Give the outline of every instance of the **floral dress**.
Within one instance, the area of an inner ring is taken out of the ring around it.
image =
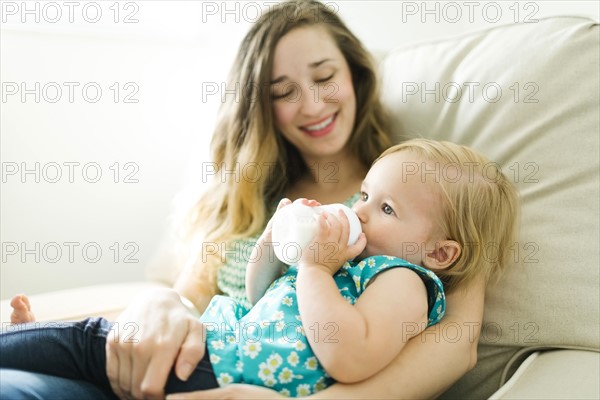
[[[215,296],[201,318],[207,329],[207,349],[218,383],[224,385],[231,383],[245,383],[268,387],[288,396],[306,396],[319,391],[334,383],[320,364],[311,349],[306,336],[320,334],[319,340],[335,342],[336,327],[334,323],[321,327],[303,327],[297,305],[296,288],[297,266],[291,266],[286,273],[272,283],[262,298],[250,310],[241,302],[225,296]],[[376,274],[391,268],[409,268],[419,275],[426,286],[428,297],[428,327],[441,320],[445,311],[445,297],[442,283],[433,272],[396,257],[384,256],[371,256],[357,263],[346,262],[333,277],[340,293],[350,304],[354,304]]]

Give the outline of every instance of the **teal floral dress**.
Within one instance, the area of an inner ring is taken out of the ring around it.
[[[328,376],[311,350],[306,335],[315,334],[310,327],[303,327],[297,305],[296,290],[297,266],[291,266],[286,273],[272,283],[262,298],[250,309],[242,302],[226,296],[215,296],[201,318],[207,328],[207,349],[218,382],[221,386],[232,383],[245,383],[268,387],[288,396],[306,396],[319,391],[334,383],[333,379]],[[395,257],[385,256],[371,256],[357,263],[346,262],[333,277],[340,293],[349,304],[354,304],[373,278],[380,272],[393,268],[409,268],[419,275],[426,286],[428,297],[428,327],[441,321],[446,307],[443,285],[434,273],[424,268]],[[325,333],[319,340],[335,340],[335,324],[318,328],[320,334]]]

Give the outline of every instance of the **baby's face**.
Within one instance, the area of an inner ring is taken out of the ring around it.
[[[387,255],[399,257],[417,265],[422,265],[425,255],[434,251],[437,243],[446,239],[442,231],[440,222],[442,217],[440,186],[434,182],[435,177],[423,173],[434,169],[433,163],[422,159],[412,152],[406,150],[390,154],[381,159],[371,167],[361,187],[361,198],[353,207],[360,220],[367,239],[367,246],[358,259],[373,255]]]

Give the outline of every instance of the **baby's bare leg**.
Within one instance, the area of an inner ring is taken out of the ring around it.
[[[35,322],[35,315],[31,310],[31,306],[28,298],[24,294],[21,294],[14,296],[10,303],[13,308],[13,312],[11,314],[11,323],[20,323]]]

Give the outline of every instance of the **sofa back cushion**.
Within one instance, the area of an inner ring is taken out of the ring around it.
[[[522,203],[520,240],[512,247],[514,261],[498,285],[488,288],[481,342],[489,344],[525,346],[574,346],[599,348],[599,161],[599,25],[592,20],[576,17],[552,17],[528,24],[511,24],[452,38],[401,47],[390,52],[381,63],[383,98],[393,117],[393,132],[397,141],[411,137],[425,137],[451,141],[471,146],[502,166],[503,172],[517,185]]]

